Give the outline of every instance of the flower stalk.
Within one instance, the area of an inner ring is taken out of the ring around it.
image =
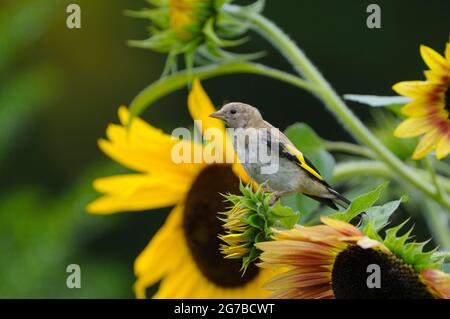
[[[336,183],[341,181],[359,176],[370,176],[386,178],[393,178],[397,177],[393,171],[383,162],[374,160],[357,160],[337,164],[333,172],[332,181]],[[449,192],[450,190],[450,179],[441,175],[436,174],[437,183],[441,184],[444,191]],[[417,168],[412,168],[413,172],[419,176],[422,179],[428,182],[431,182],[429,172],[425,170]]]
[[[431,181],[435,187],[436,191],[436,195],[440,198],[444,198],[447,196],[441,185],[438,181],[437,175],[432,162],[431,158],[427,155],[424,160],[424,162],[425,166],[429,173]]]
[[[375,155],[371,150],[366,147],[351,143],[338,141],[326,141],[324,147],[327,151],[334,152],[340,152],[345,153],[350,155],[354,155],[366,158],[372,159],[376,156]]]
[[[450,213],[450,201],[446,198],[440,197],[431,183],[423,180],[381,143],[353,113],[337,94],[325,78],[320,73],[299,47],[274,23],[260,14],[243,10],[239,7],[232,5],[227,5],[223,8],[235,16],[248,21],[253,29],[266,39],[284,55],[291,63],[296,71],[312,84],[318,87],[318,90],[314,93],[326,106],[344,125],[354,138],[363,144],[367,145],[375,154],[382,161],[400,177],[413,186],[428,197],[439,203],[443,207]]]
[[[230,62],[217,65],[200,67],[196,67],[189,71],[185,70],[162,78],[143,89],[133,100],[130,105],[131,119],[137,116],[143,112],[147,106],[153,103],[160,98],[176,90],[184,87],[188,84],[191,77],[195,77],[202,80],[221,75],[234,74],[238,73],[245,74],[254,74],[267,77],[281,81],[310,92],[314,94],[318,89],[315,85],[286,72],[257,63],[247,62]]]

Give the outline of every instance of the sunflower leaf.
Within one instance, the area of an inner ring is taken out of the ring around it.
[[[378,186],[376,189],[362,195],[361,195],[354,199],[346,211],[334,213],[328,216],[334,219],[340,220],[346,222],[350,222],[354,218],[362,213],[372,206],[376,202],[377,202],[381,195],[383,190],[386,188],[389,183],[387,182]]]
[[[251,215],[244,220],[251,226],[256,228],[260,230],[263,230],[264,226],[264,222],[262,218],[260,216],[256,215]]]
[[[362,217],[362,220],[360,228],[365,232],[369,224],[371,224],[374,230],[377,232],[384,228],[389,222],[388,221],[391,215],[397,210],[401,203],[406,201],[408,197],[404,196],[397,200],[389,202],[381,206],[375,206],[368,208]]]
[[[324,142],[316,133],[311,127],[304,123],[295,123],[287,128],[285,131],[286,135],[296,147],[301,147],[302,152],[308,153],[309,152],[318,150],[324,147]]]
[[[249,254],[243,258],[242,257],[242,262],[243,262],[241,270],[242,270],[242,276],[244,275],[249,265],[260,256],[260,252],[256,247],[252,247],[250,250]]]
[[[279,202],[278,202],[273,206],[271,207],[269,216],[274,215],[275,215],[275,219],[277,217],[287,217],[292,215],[293,214],[293,210],[290,207],[284,206]]]
[[[265,235],[265,234],[261,232],[257,234],[255,238],[255,243],[264,242],[262,241],[267,241],[268,239]]]
[[[383,240],[379,234],[375,229],[372,223],[368,223],[365,227],[364,230],[364,234],[370,238],[371,239],[376,240],[380,242],[384,241]]]
[[[306,217],[307,213],[308,215],[313,213],[319,208],[320,204],[319,202],[304,195],[300,194],[292,194],[292,195],[284,197],[281,199],[281,203],[286,206],[292,207],[294,209],[304,212],[302,218]]]
[[[403,105],[408,103],[412,100],[410,98],[399,96],[387,96],[365,95],[350,94],[346,94],[342,97],[349,101],[357,102],[363,104],[373,107],[387,107],[395,105]]]
[[[271,225],[276,226],[282,227],[288,229],[292,228],[297,222],[300,216],[300,213],[287,206],[283,206],[279,201],[269,210],[268,216],[268,220]]]
[[[287,217],[281,218],[278,221],[275,225],[280,224],[278,225],[284,228],[289,229],[290,229],[294,227],[297,223],[300,217],[300,213],[298,211],[294,211],[292,215]]]

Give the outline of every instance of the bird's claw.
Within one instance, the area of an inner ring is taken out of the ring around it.
[[[281,197],[281,194],[276,192],[275,192],[273,193],[272,193],[270,198],[269,205],[269,206],[273,206]]]

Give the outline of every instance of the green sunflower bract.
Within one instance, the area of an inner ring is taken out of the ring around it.
[[[186,68],[190,69],[196,64],[201,65],[239,59],[253,59],[261,54],[238,54],[225,51],[224,48],[240,45],[248,39],[242,36],[247,32],[248,26],[225,12],[222,7],[233,0],[148,0],[152,8],[126,12],[129,16],[148,19],[151,23],[149,39],[137,40],[128,41],[131,45],[152,50],[163,53],[168,53],[167,62],[163,75],[176,72],[178,66],[177,59],[178,55],[184,55]],[[246,10],[258,12],[263,9],[263,1],[259,1],[253,5],[246,7]]]
[[[241,183],[240,188],[242,195],[229,194],[224,196],[232,205],[228,211],[221,213],[225,218],[220,218],[224,223],[226,234],[218,236],[225,244],[221,245],[221,250],[225,257],[232,259],[241,258],[243,263],[242,268],[244,272],[250,264],[258,258],[260,251],[254,244],[269,240],[273,234],[272,227],[281,227],[285,229],[290,229],[296,224],[300,217],[300,213],[286,206],[282,206],[279,202],[272,206],[269,205],[270,199],[270,194],[263,191],[263,186],[259,186],[254,192],[252,184],[245,186]]]

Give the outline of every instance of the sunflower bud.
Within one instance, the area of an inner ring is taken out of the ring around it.
[[[263,191],[261,186],[255,192],[251,185],[245,186],[245,188],[241,183],[240,188],[242,195],[225,195],[225,197],[232,205],[228,211],[221,213],[225,217],[220,219],[224,222],[225,235],[220,235],[219,238],[225,243],[221,247],[221,251],[225,256],[225,258],[236,259],[242,259],[243,264],[242,269],[244,272],[249,265],[259,257],[260,250],[255,247],[256,243],[270,240],[273,227],[289,229],[295,225],[299,218],[299,212],[295,212],[289,207],[282,206],[279,202],[273,206],[269,206],[270,200],[270,194]]]
[[[228,60],[235,58],[250,59],[260,56],[260,54],[234,54],[226,51],[221,48],[236,46],[247,40],[239,37],[247,31],[248,26],[230,15],[222,8],[233,0],[147,0],[154,7],[137,11],[128,11],[129,16],[148,19],[151,21],[150,36],[147,40],[130,41],[131,45],[164,53],[168,53],[168,57],[165,70],[166,73],[177,69],[177,56],[183,54],[185,58],[186,68],[190,68],[197,62],[204,64]],[[258,0],[258,5],[249,6],[247,10],[261,11],[263,6]]]
[[[170,28],[179,39],[179,40],[188,42],[190,40],[200,33],[203,26],[209,18],[213,17],[215,13],[214,1],[210,0],[168,0],[169,16],[169,24]]]

